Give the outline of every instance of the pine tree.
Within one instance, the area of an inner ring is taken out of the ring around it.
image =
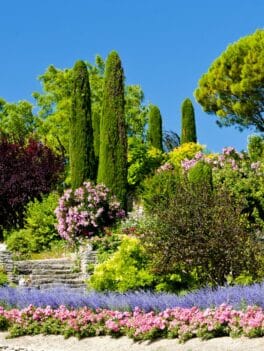
[[[163,150],[162,143],[162,119],[159,108],[155,105],[151,105],[149,115],[149,119],[148,140],[150,144],[150,145],[158,149]]]
[[[98,183],[104,183],[118,199],[124,208],[126,208],[127,182],[127,142],[125,118],[124,107],[125,103],[124,92],[124,74],[120,59],[116,51],[112,51],[107,58],[105,70],[105,77],[103,93],[103,97],[102,112],[100,126],[100,149],[98,175]]]
[[[188,98],[183,101],[182,106],[182,119],[181,140],[181,144],[191,142],[197,142],[196,130],[195,119],[195,115],[193,105],[190,99]]]
[[[73,69],[72,96],[72,109],[70,119],[70,135],[69,152],[70,160],[71,182],[72,188],[78,188],[86,179],[95,180],[96,178],[96,167],[93,142],[93,135],[91,109],[90,92],[89,78],[87,68],[83,61],[77,61]]]

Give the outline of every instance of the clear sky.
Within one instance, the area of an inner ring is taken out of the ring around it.
[[[248,34],[252,33],[258,28],[264,28],[264,0],[224,0],[218,1],[204,0],[44,0],[1,0],[0,17],[1,49],[0,54],[0,97],[11,102],[25,99],[32,101],[31,92],[41,89],[37,78],[51,63],[59,68],[72,67],[76,60],[83,59],[93,63],[95,55],[100,54],[104,59],[111,50],[119,51],[128,84],[140,84],[145,94],[145,101],[155,104],[160,108],[163,119],[163,127],[167,130],[173,130],[180,134],[180,107],[183,100],[187,97],[191,98],[195,106],[198,139],[200,143],[205,144],[211,151],[220,151],[222,147],[231,145],[240,150],[246,148],[247,137],[252,131],[240,132],[234,128],[219,128],[215,123],[216,118],[203,112],[200,106],[194,100],[193,93],[202,74],[206,72],[213,60],[219,56],[229,44]]]

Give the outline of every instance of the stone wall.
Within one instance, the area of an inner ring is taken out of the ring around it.
[[[12,256],[12,255],[8,250],[7,251],[5,246],[1,245],[0,250],[0,266],[7,274],[10,282],[11,281],[12,283],[12,279],[14,268],[14,262]]]

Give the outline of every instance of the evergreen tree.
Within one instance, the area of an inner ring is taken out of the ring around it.
[[[194,109],[191,100],[188,98],[183,101],[182,106],[182,119],[181,140],[181,144],[191,142],[197,142],[196,130]]]
[[[124,105],[125,107],[124,86],[124,74],[120,59],[116,51],[112,51],[107,58],[105,70],[105,77],[103,93],[103,97],[102,112],[100,126],[100,149],[98,175],[98,183],[103,183],[109,188],[122,204],[123,208],[126,208],[127,182],[127,142],[125,118]]]
[[[71,178],[71,184],[74,189],[80,186],[86,179],[95,180],[96,178],[96,167],[93,142],[93,134],[91,110],[89,78],[87,68],[83,61],[77,61],[73,69],[72,96],[72,107],[70,119],[70,138],[69,149]]]
[[[149,119],[148,140],[150,144],[150,145],[158,149],[163,150],[162,143],[162,119],[159,108],[157,106],[151,105],[149,115]]]

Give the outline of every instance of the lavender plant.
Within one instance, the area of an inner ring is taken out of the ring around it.
[[[109,189],[102,184],[95,185],[90,182],[84,182],[83,185],[75,190],[71,189],[67,189],[59,201],[59,205],[55,211],[58,221],[57,230],[61,237],[71,242],[87,237],[90,237],[96,234],[106,226],[112,225],[118,218],[123,218],[125,214],[124,210],[121,209],[120,204],[112,194],[111,196]]]
[[[71,308],[80,308],[85,306],[91,309],[104,308],[112,310],[131,311],[138,307],[146,312],[155,310],[158,311],[163,311],[168,308],[182,307],[183,308],[190,308],[195,306],[201,309],[220,306],[222,304],[232,305],[235,309],[241,309],[241,307],[249,305],[251,306],[255,305],[264,308],[264,282],[246,286],[237,285],[233,286],[220,287],[213,289],[208,287],[195,291],[189,293],[183,296],[167,293],[154,293],[150,291],[141,291],[121,293],[117,293],[109,292],[105,293],[77,291],[69,288],[56,288],[48,290],[41,290],[30,288],[14,288],[5,286],[0,288],[0,304],[6,306],[24,308],[31,304],[37,307],[51,306],[53,308],[58,308],[61,304]]]

